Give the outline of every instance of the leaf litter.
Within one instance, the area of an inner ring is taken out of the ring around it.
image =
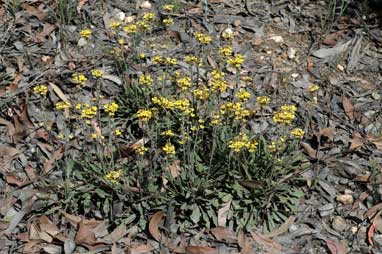
[[[326,32],[313,20],[322,16],[326,7],[320,1],[307,1],[300,5],[285,1],[274,3],[245,1],[245,6],[234,1],[208,1],[204,4],[186,4],[182,13],[172,15],[177,18],[187,20],[193,29],[205,28],[210,31],[224,31],[228,28],[248,37],[256,48],[248,57],[256,64],[246,63],[249,68],[255,68],[254,84],[261,92],[268,91],[290,98],[305,110],[298,115],[302,122],[314,123],[306,126],[310,137],[303,140],[301,147],[310,159],[310,169],[301,176],[310,176],[306,180],[316,182],[304,187],[304,197],[299,199],[298,210],[272,231],[261,232],[255,229],[237,233],[230,226],[232,200],[227,200],[222,207],[215,207],[216,226],[207,231],[188,229],[179,233],[182,240],[170,239],[169,234],[163,226],[164,212],[155,212],[147,224],[148,234],[137,232],[131,224],[122,222],[118,214],[109,219],[100,215],[87,218],[59,211],[63,208],[54,188],[47,189],[46,181],[54,181],[58,186],[65,185],[80,189],[87,177],[76,183],[64,178],[61,167],[68,166],[67,154],[75,155],[82,145],[75,141],[62,142],[53,126],[58,126],[65,136],[73,135],[59,118],[50,119],[51,123],[40,121],[42,113],[33,111],[29,104],[39,105],[44,102],[33,100],[27,92],[28,88],[45,82],[53,92],[45,103],[46,111],[54,111],[52,105],[58,101],[68,102],[79,95],[74,87],[64,85],[69,73],[87,57],[100,60],[93,56],[80,54],[73,46],[74,38],[59,37],[70,30],[79,31],[79,22],[62,25],[50,10],[55,10],[57,2],[23,1],[20,6],[10,3],[0,7],[0,19],[10,22],[0,28],[0,81],[0,176],[0,202],[2,206],[0,216],[0,246],[6,251],[18,249],[23,253],[37,253],[43,251],[47,253],[70,253],[89,251],[99,252],[125,250],[131,253],[151,253],[163,249],[177,250],[181,253],[218,253],[220,244],[232,247],[233,252],[254,253],[363,253],[382,249],[379,188],[382,178],[382,130],[381,97],[382,92],[380,70],[382,58],[379,41],[367,30],[361,37],[359,31],[372,26],[377,17],[355,2],[339,13],[335,10],[334,17],[327,16]],[[142,10],[154,10],[161,7],[148,1],[133,4],[116,1],[108,4],[108,10],[119,8],[115,13],[122,13],[128,18]],[[92,12],[92,25],[103,23],[103,13],[90,5],[90,1],[80,1],[74,6],[67,5],[63,10],[86,16]],[[140,144],[131,139],[130,145],[120,144],[127,151],[113,151],[118,160],[129,160],[129,156]],[[104,76],[107,85],[123,86],[131,77],[108,74]],[[167,167],[167,178],[181,179],[185,169],[175,162]],[[343,234],[322,225],[331,225],[335,215],[343,218],[348,230]],[[141,186],[126,182],[126,190],[142,194]],[[179,28],[173,32],[184,43],[191,38]],[[213,215],[199,210],[194,215],[194,222]],[[148,66],[127,66],[131,75],[136,75],[136,70],[143,71]],[[365,22],[352,14],[364,10],[369,17]],[[212,56],[207,55],[208,63],[213,69],[218,65]],[[245,42],[235,46],[237,51],[247,52]],[[121,204],[110,198],[109,204],[117,211]],[[65,58],[54,49],[66,47]],[[311,92],[313,83],[319,85],[318,93]],[[325,213],[318,212],[320,207],[330,207]],[[93,125],[97,135],[102,135],[102,130]],[[355,171],[357,163],[365,172]],[[295,234],[297,228],[307,233]],[[46,201],[50,209],[42,210]],[[362,212],[360,216],[353,216],[357,210]],[[99,189],[97,195],[106,196]],[[109,15],[109,26],[114,16]],[[85,194],[80,200],[88,200]],[[131,221],[139,224],[139,218]],[[89,50],[93,54],[97,55],[96,50]],[[83,46],[92,48],[92,43]],[[105,66],[109,73],[112,67]],[[81,68],[92,68],[85,64]],[[104,209],[111,210],[106,203]],[[170,225],[178,229],[181,225]]]

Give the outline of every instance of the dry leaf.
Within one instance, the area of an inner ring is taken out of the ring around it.
[[[150,221],[149,224],[149,231],[152,236],[155,240],[159,242],[161,237],[161,235],[159,229],[159,223],[161,222],[164,215],[165,214],[161,211],[158,211],[152,216]]]
[[[203,246],[187,246],[185,249],[186,253],[189,254],[217,254],[217,249],[215,248]]]
[[[47,15],[48,14],[38,9],[31,5],[24,5],[23,7],[25,10],[29,15],[37,17],[40,21],[43,21]]]
[[[128,232],[126,225],[121,224],[116,228],[108,235],[104,238],[105,240],[110,241],[113,243],[117,242],[125,236]]]
[[[345,113],[349,118],[350,120],[354,120],[355,116],[354,118],[355,109],[354,107],[350,101],[348,97],[344,96],[342,96],[342,102]]]
[[[282,225],[268,234],[264,235],[264,237],[269,238],[271,238],[282,234],[288,231],[288,229],[294,222],[296,218],[295,216],[290,216]]]
[[[301,145],[307,153],[312,159],[317,159],[317,151],[310,146],[310,144],[303,142],[301,142]]]
[[[335,240],[327,239],[326,242],[327,245],[329,250],[330,250],[331,254],[344,254],[348,253],[347,248],[345,245]]]
[[[34,41],[37,42],[43,42],[47,40],[47,38],[55,29],[56,28],[55,25],[52,25],[48,23],[45,23],[43,26],[43,30],[35,36]]]
[[[103,221],[98,221],[93,219],[91,220],[83,220],[80,222],[78,231],[76,235],[75,240],[76,244],[79,244],[94,245],[101,242],[96,239],[94,232],[95,228]]]
[[[233,231],[225,227],[217,227],[210,230],[211,232],[218,241],[222,241],[225,240],[231,243],[235,242],[236,240],[236,239],[235,235]]]
[[[46,174],[50,172],[53,168],[55,162],[59,160],[63,157],[65,149],[64,150],[64,146],[62,146],[54,152],[52,156],[44,165],[44,174]]]
[[[228,213],[229,209],[230,209],[231,201],[230,201],[226,203],[218,210],[218,226],[225,227],[226,225]]]
[[[153,249],[154,249],[152,245],[148,244],[143,244],[130,248],[129,247],[129,252],[127,253],[132,254],[141,254],[150,252],[150,254]]]
[[[276,254],[277,253],[283,253],[283,247],[278,243],[272,240],[267,238],[260,234],[255,232],[250,232],[251,235],[254,241],[259,244],[259,245],[270,253]]]

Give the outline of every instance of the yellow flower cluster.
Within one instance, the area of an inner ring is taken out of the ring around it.
[[[257,99],[257,104],[261,106],[264,106],[269,104],[270,102],[270,98],[267,96],[259,96]]]
[[[221,47],[219,50],[219,54],[223,56],[228,57],[232,55],[233,50],[231,46],[224,46],[226,47]]]
[[[151,76],[152,75],[146,74],[148,75],[142,74],[139,77],[139,82],[140,84],[148,86],[153,84],[153,80]]]
[[[172,12],[174,8],[174,5],[168,4],[167,4],[163,6],[163,10],[170,12]]]
[[[177,63],[177,59],[175,58],[166,57],[165,60],[165,64],[172,65],[176,65]]]
[[[122,135],[122,131],[120,129],[116,129],[114,132],[116,136],[118,136]]]
[[[165,143],[167,144],[163,147],[162,148],[163,152],[167,155],[174,155],[176,152],[175,147],[174,145],[170,143]]]
[[[232,151],[237,153],[243,150],[243,149],[247,149],[250,152],[255,152],[258,146],[258,141],[254,139],[250,140],[246,134],[241,133],[241,134],[233,139],[234,140],[229,141],[229,145],[228,146]]]
[[[81,111],[81,118],[87,119],[91,119],[92,118],[97,114],[97,110],[98,110],[97,106],[91,106],[87,103],[86,102],[83,106],[83,107]]]
[[[55,105],[56,109],[60,110],[70,108],[71,106],[72,105],[68,102],[60,101],[61,102],[57,102]]]
[[[162,21],[165,26],[172,26],[170,25],[174,24],[174,22],[172,18],[165,18],[167,19],[163,19]]]
[[[92,31],[89,29],[84,29],[80,31],[80,36],[86,39],[90,38],[92,34]]]
[[[172,137],[176,134],[171,130],[168,130],[164,131],[160,134],[163,136],[170,137]]]
[[[221,124],[221,122],[220,118],[221,118],[219,113],[215,112],[214,111],[211,117],[211,122],[210,120],[211,125],[217,125]]]
[[[128,34],[133,34],[137,33],[138,29],[137,25],[135,24],[130,24],[124,27],[123,28],[124,31]]]
[[[174,101],[168,99],[164,97],[156,97],[156,96],[151,99],[151,100],[153,103],[166,109],[173,109],[175,104]]]
[[[191,106],[191,104],[189,100],[187,99],[178,99],[180,100],[176,100],[174,104],[175,108],[181,111],[186,115],[195,116],[194,111],[194,110]]]
[[[155,20],[155,14],[153,13],[145,13],[143,16],[143,20],[147,22],[150,22]]]
[[[144,155],[146,151],[147,153],[148,149],[148,148],[143,145],[141,145],[135,148],[136,153],[140,155]]]
[[[193,93],[195,97],[196,98],[200,100],[207,100],[209,98],[210,94],[209,89],[205,87],[200,87],[202,88],[198,88],[193,91]]]
[[[320,87],[318,85],[314,84],[312,84],[309,89],[310,92],[313,93],[319,90]]]
[[[236,98],[242,101],[246,101],[250,98],[251,94],[247,91],[241,88],[235,95]]]
[[[228,31],[228,29],[222,33],[222,38],[226,40],[232,40],[234,37],[234,33],[230,28]]]
[[[225,92],[227,88],[227,84],[224,78],[225,77],[225,73],[217,70],[214,70],[211,72],[212,78],[209,82],[209,84],[212,90],[215,91],[219,91],[222,93],[224,93]]]
[[[185,55],[184,61],[188,64],[192,64],[199,65],[199,67],[202,63],[202,60],[197,57],[193,55],[187,55],[186,57]]]
[[[294,105],[283,105],[281,108],[281,110],[277,112],[273,115],[273,120],[277,123],[288,125],[292,124],[291,123],[295,118],[295,113],[297,110],[296,106]]]
[[[150,30],[151,28],[151,26],[149,22],[147,21],[142,20],[144,21],[139,20],[141,21],[137,21],[137,23],[136,23],[140,30]]]
[[[246,118],[250,115],[250,111],[248,109],[244,108],[243,104],[240,102],[232,103],[231,101],[220,106],[220,113],[223,115],[234,117],[235,120],[244,121],[246,121]]]
[[[91,75],[95,78],[101,78],[104,74],[104,72],[102,70],[98,69],[94,69],[91,74],[93,74]]]
[[[282,148],[285,144],[285,138],[283,137],[281,137],[275,141],[273,141],[268,145],[268,149],[271,153],[275,152],[279,149],[283,149]]]
[[[114,102],[111,102],[104,105],[104,111],[109,114],[110,117],[113,117],[118,110],[119,106],[118,104]]]
[[[115,29],[116,29],[121,26],[121,22],[117,21],[112,21],[110,24],[110,28]]]
[[[33,92],[37,94],[39,94],[43,96],[45,96],[46,95],[48,91],[48,87],[45,85],[37,85],[39,86],[35,86],[33,89]]]
[[[303,137],[305,133],[304,130],[303,130],[300,128],[296,128],[292,130],[291,133],[295,138],[299,139]]]
[[[182,89],[180,90],[186,90],[191,87],[192,83],[191,82],[191,78],[187,77],[184,77],[177,80],[177,82],[178,86]]]
[[[201,44],[206,44],[206,45],[210,43],[212,41],[212,37],[208,35],[206,35],[200,32],[195,32],[194,35],[198,42],[203,43]]]
[[[118,179],[122,178],[123,172],[122,170],[114,170],[109,172],[105,175],[105,179],[109,181],[114,184],[117,183]]]
[[[245,57],[244,56],[240,54],[237,54],[232,57],[228,58],[227,63],[234,67],[238,69],[239,68],[240,68],[243,63],[245,59]]]
[[[78,73],[74,73],[72,76],[73,82],[76,84],[80,85],[84,85],[86,83],[87,79],[85,75]]]
[[[146,122],[150,120],[152,118],[153,114],[152,110],[146,109],[140,109],[136,114],[137,117],[142,121]]]
[[[155,55],[154,57],[153,55],[152,62],[155,64],[160,64],[164,63],[164,59],[160,56],[159,55]]]

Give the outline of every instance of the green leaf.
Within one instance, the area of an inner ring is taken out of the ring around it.
[[[194,208],[190,217],[193,223],[194,222],[196,224],[200,221],[201,215],[201,213],[198,206],[194,206]]]

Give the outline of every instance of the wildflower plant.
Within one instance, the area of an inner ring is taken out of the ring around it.
[[[233,51],[232,42],[235,38],[233,31],[224,31],[221,37],[223,41],[213,44],[214,35],[199,31],[190,33],[198,43],[197,51],[176,56],[169,50],[151,49],[147,42],[157,26],[168,26],[177,21],[169,16],[175,7],[169,4],[162,7],[165,17],[160,20],[153,12],[140,13],[134,21],[113,23],[109,26],[113,51],[122,53],[106,56],[116,63],[116,76],[125,77],[126,82],[117,82],[121,92],[113,97],[103,91],[106,77],[101,69],[92,68],[85,72],[75,72],[70,81],[80,86],[75,88],[92,95],[94,102],[73,102],[74,107],[69,103],[60,101],[56,104],[57,114],[63,114],[62,110],[70,111],[71,119],[79,119],[75,130],[76,136],[91,137],[96,153],[79,159],[78,166],[82,168],[82,180],[88,177],[106,188],[113,195],[101,194],[106,199],[127,195],[124,201],[130,205],[128,217],[133,215],[140,218],[138,224],[144,229],[148,212],[158,208],[168,208],[171,203],[180,214],[175,215],[184,227],[199,225],[210,227],[218,226],[217,211],[225,204],[230,203],[227,221],[236,228],[252,228],[262,222],[268,230],[287,218],[303,194],[295,178],[285,178],[304,166],[304,159],[298,150],[298,144],[304,137],[304,128],[298,121],[299,108],[291,100],[282,104],[277,98],[260,91],[252,84],[251,73],[241,74],[246,56]],[[253,127],[254,121],[267,122],[272,128],[260,131]],[[217,62],[210,67],[205,56],[207,46]],[[91,31],[82,31],[79,35],[87,39],[91,37]],[[35,93],[43,95],[43,91],[36,88]],[[192,214],[190,219],[182,214]],[[101,206],[93,203],[89,206]]]

